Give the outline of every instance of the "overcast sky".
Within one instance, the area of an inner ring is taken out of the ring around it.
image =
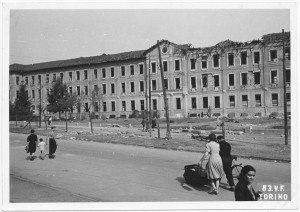
[[[144,50],[156,44],[157,40],[166,39],[172,42],[180,44],[190,43],[195,47],[206,47],[214,45],[221,41],[228,39],[235,41],[247,41],[260,38],[264,34],[286,31],[290,31],[290,14],[289,10],[272,9],[264,10],[260,9],[248,10],[203,10],[199,9],[191,10],[168,10],[164,9],[148,10],[144,10],[140,9],[136,10],[98,10],[11,10],[10,19],[10,64],[16,63],[27,64],[74,58],[100,55],[104,53],[109,54],[138,50]]]

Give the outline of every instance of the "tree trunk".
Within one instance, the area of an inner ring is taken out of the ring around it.
[[[90,109],[88,113],[89,115],[89,119],[91,128],[91,132],[93,135],[93,126],[91,116]]]
[[[67,112],[65,112],[65,116],[66,126],[66,132],[68,132],[68,123],[67,125],[68,121],[67,116]]]

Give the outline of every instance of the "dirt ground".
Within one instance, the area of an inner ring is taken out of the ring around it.
[[[191,135],[196,135],[207,136],[213,130],[218,133],[221,132],[218,127],[219,123],[215,120],[206,119],[206,120],[193,119],[172,121],[171,125],[171,140],[164,139],[166,136],[166,123],[161,120],[159,124],[160,130],[154,129],[151,133],[142,131],[141,120],[137,119],[128,119],[124,120],[99,120],[93,121],[93,134],[87,122],[76,122],[68,123],[68,131],[66,132],[65,122],[54,122],[53,125],[57,127],[57,138],[67,140],[81,140],[84,142],[95,142],[114,143],[128,145],[134,145],[143,146],[151,148],[159,148],[176,150],[181,151],[185,151],[204,152],[206,141],[201,139],[193,139]],[[289,144],[285,145],[283,126],[283,119],[251,119],[253,120],[244,119],[225,122],[226,135],[226,139],[232,146],[232,154],[242,157],[257,159],[262,159],[290,162],[291,158],[291,139],[289,139]],[[29,134],[31,128],[36,129],[36,133],[41,136],[45,136],[50,129],[45,130],[45,127],[39,128],[34,124],[24,129],[23,126],[16,126],[12,124],[9,130],[12,132]],[[253,133],[244,133],[245,128],[251,127]],[[160,131],[160,140],[159,138],[158,131]]]

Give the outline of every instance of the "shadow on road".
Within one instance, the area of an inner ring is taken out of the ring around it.
[[[210,187],[208,185],[200,186],[195,186],[187,184],[186,183],[184,178],[182,177],[177,177],[176,179],[180,184],[182,187],[183,188],[188,191],[196,190],[199,191],[206,192],[210,191]]]

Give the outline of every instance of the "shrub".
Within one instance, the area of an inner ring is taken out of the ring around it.
[[[101,117],[102,120],[106,120],[107,118],[108,117],[104,114],[102,114]]]
[[[213,116],[218,117],[222,115],[219,113],[214,113]]]
[[[126,118],[126,115],[122,114],[124,115],[120,115],[120,118]]]
[[[234,118],[235,117],[235,113],[233,112],[228,114],[228,118]]]
[[[201,130],[213,130],[217,128],[210,125],[202,125],[198,128]]]
[[[279,113],[277,112],[272,112],[269,116],[269,118],[277,118],[279,115]]]
[[[262,115],[262,113],[260,112],[256,113],[255,112],[255,116],[261,117]]]
[[[138,118],[139,116],[139,111],[138,110],[134,110],[130,116],[129,114],[129,118]]]
[[[240,117],[247,117],[249,115],[246,113],[242,113],[241,112]]]

